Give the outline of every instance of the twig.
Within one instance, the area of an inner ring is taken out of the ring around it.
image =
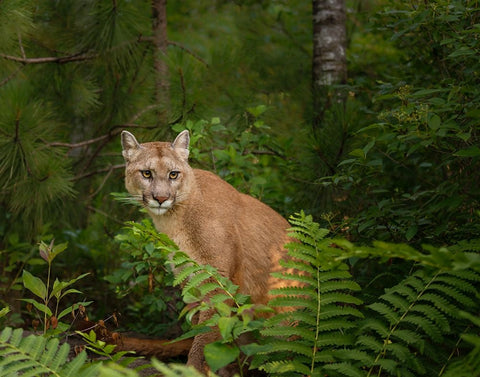
[[[44,141],[45,144],[50,147],[64,147],[72,149],[83,147],[101,141],[111,138],[116,135],[120,133],[123,128],[133,128],[150,129],[157,128],[157,126],[145,126],[129,123],[124,123],[126,124],[115,125],[111,128],[107,134],[91,139],[76,143],[52,142],[48,142]],[[141,112],[134,117],[141,116],[142,112]],[[145,108],[143,112],[145,112],[150,109]],[[154,107],[154,105],[151,106]]]
[[[168,45],[171,45],[179,48],[186,52],[192,56],[203,64],[207,67],[209,67],[208,63],[203,59],[192,51],[184,46],[176,42],[171,41],[167,41]]]
[[[98,188],[90,195],[89,196],[90,198],[94,198],[101,190],[104,186],[110,176],[114,170],[113,164],[109,169]]]
[[[56,57],[50,57],[30,58],[14,56],[4,54],[0,54],[0,58],[25,64],[35,64],[54,63],[63,64],[71,62],[89,60],[93,59],[97,57],[97,55],[90,55],[79,53],[72,55],[68,56]]]
[[[99,137],[93,139],[87,140],[77,143],[69,143],[57,142],[53,142],[46,144],[49,146],[66,147],[72,149],[78,148],[98,142],[107,138],[111,135],[109,134],[105,135],[103,135]]]
[[[26,56],[23,46],[22,41],[20,33],[18,36],[20,49],[22,56],[25,60]]]
[[[21,69],[21,66],[18,66],[16,70],[0,82],[0,87],[4,85],[16,76]]]
[[[133,116],[130,123],[133,123],[144,114],[149,111],[152,110],[156,109],[160,107],[160,105],[156,104],[152,104],[154,105],[150,105],[141,110],[136,114]],[[129,127],[135,127],[135,125],[130,124]]]
[[[121,225],[125,225],[125,223],[121,221],[120,221],[113,217],[109,214],[90,205],[88,205],[87,208],[88,209],[94,212],[96,212],[104,216]]]
[[[125,168],[125,164],[118,164],[116,165],[112,165],[106,168],[88,172],[71,178],[72,181],[77,181],[82,179],[87,178],[93,175],[99,174],[107,172],[110,174],[113,170],[118,169]]]

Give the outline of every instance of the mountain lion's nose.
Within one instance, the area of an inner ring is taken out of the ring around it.
[[[169,197],[163,196],[157,196],[153,195],[153,199],[154,199],[160,204],[161,204],[167,200],[168,200]]]

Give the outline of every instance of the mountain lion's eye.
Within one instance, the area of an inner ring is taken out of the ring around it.
[[[144,178],[148,179],[152,178],[152,172],[149,170],[141,170],[141,173]]]
[[[174,180],[178,178],[179,174],[179,172],[177,171],[171,171],[169,174],[169,179]]]

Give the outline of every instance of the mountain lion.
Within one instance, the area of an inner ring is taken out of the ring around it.
[[[152,142],[139,144],[134,135],[127,131],[122,132],[123,155],[126,162],[126,171],[125,184],[128,192],[142,203],[149,213],[157,230],[168,235],[176,244],[194,260],[200,264],[209,264],[217,268],[221,274],[231,279],[239,288],[241,292],[250,295],[254,303],[265,304],[270,300],[269,290],[286,285],[286,281],[274,278],[269,273],[283,270],[278,261],[287,255],[283,245],[290,240],[287,236],[288,222],[275,211],[255,198],[241,193],[229,184],[211,172],[191,168],[188,162],[190,137],[186,129],[178,135],[173,143],[167,142]],[[205,372],[203,350],[204,345],[215,340],[215,334],[202,334],[195,337],[188,358],[188,363]],[[198,321],[203,320],[212,313],[202,312]]]

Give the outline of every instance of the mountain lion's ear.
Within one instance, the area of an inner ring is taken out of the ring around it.
[[[128,162],[131,155],[131,152],[135,150],[140,148],[140,145],[136,139],[134,135],[127,131],[122,131],[121,136],[122,149],[123,148],[122,154],[125,160]]]
[[[177,150],[178,153],[186,160],[188,159],[189,153],[189,146],[190,138],[188,130],[184,130],[178,135],[172,144],[172,147]]]

